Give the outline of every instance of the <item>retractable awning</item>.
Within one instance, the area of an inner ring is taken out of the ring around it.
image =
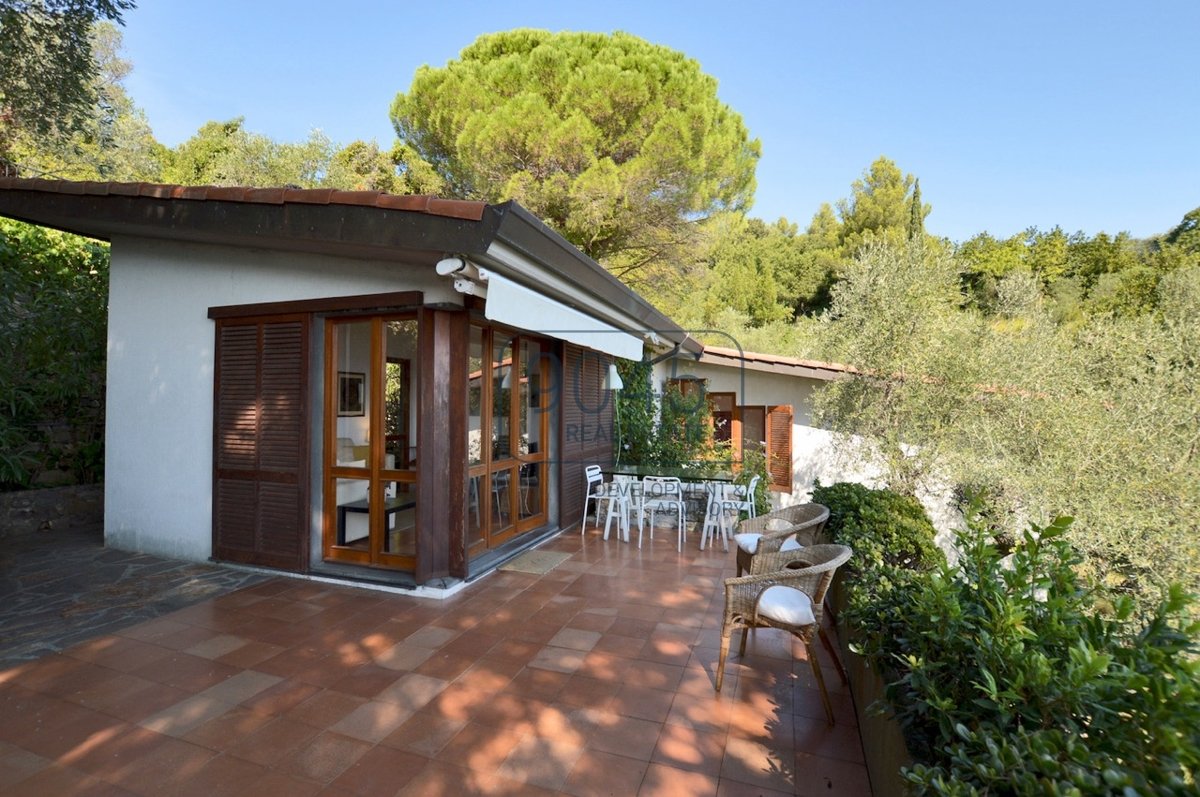
[[[631,360],[642,360],[643,339],[587,315],[497,274],[493,271],[488,271],[485,316],[490,320],[564,340],[618,357]]]

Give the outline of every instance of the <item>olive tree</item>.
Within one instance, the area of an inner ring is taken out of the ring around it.
[[[835,289],[832,309],[824,320],[825,357],[853,365],[857,373],[833,384],[818,396],[818,414],[843,435],[844,446],[855,440],[886,470],[892,487],[909,493],[942,479],[988,497],[998,530],[1019,528],[1029,521],[1043,523],[1061,513],[1077,518],[1070,534],[1097,579],[1153,603],[1171,580],[1200,588],[1200,550],[1195,535],[1195,518],[1200,511],[1200,422],[1197,416],[1200,357],[1200,269],[1180,268],[1161,280],[1156,313],[1094,317],[1080,328],[1057,325],[1032,273],[1016,271],[998,282],[996,311],[990,316],[960,308],[964,301],[957,262],[940,249],[910,245],[875,244],[864,248]]]

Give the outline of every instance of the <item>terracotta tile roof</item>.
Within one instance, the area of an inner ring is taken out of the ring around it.
[[[842,364],[786,357],[781,355],[767,354],[706,345],[700,361],[712,364],[729,365],[738,364],[752,367],[758,366],[757,370],[763,370],[784,373],[796,373],[816,378],[833,379],[839,374],[858,372],[855,368]]]
[[[198,201],[214,201],[280,205],[289,203],[302,204],[363,206],[423,213],[430,215],[477,221],[482,218],[487,204],[483,202],[440,198],[427,195],[394,195],[372,191],[344,191],[332,189],[268,188],[169,185],[165,184],[51,180],[31,178],[0,178],[0,189],[76,195],[105,196],[138,196],[159,199]]]

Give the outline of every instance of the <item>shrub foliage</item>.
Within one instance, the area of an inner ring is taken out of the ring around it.
[[[888,681],[887,706],[901,724],[916,764],[904,773],[916,793],[956,795],[1109,794],[1195,794],[1200,755],[1200,668],[1196,638],[1200,626],[1188,619],[1189,596],[1175,586],[1153,613],[1139,618],[1129,597],[1113,599],[1080,579],[1080,555],[1067,540],[1070,517],[1024,531],[1007,557],[991,543],[986,526],[972,517],[957,539],[957,564],[916,556],[887,557],[871,553],[887,539],[903,547],[920,534],[912,510],[886,492],[848,485],[819,488],[815,498],[831,507],[831,530],[836,541],[859,546],[847,585],[849,606],[842,616],[858,651],[875,663]],[[886,510],[863,522],[882,505],[897,509],[889,522]]]
[[[109,247],[96,241],[7,220],[0,220],[0,490],[27,487],[41,474],[58,471],[61,479],[85,483],[97,481],[102,475],[107,291]]]

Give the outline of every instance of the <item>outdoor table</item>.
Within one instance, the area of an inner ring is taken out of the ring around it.
[[[708,501],[709,491],[719,488],[709,485],[721,485],[733,483],[737,477],[732,471],[706,465],[674,466],[642,465],[616,465],[601,468],[602,473],[611,476],[622,476],[640,479],[646,476],[655,476],[674,477],[685,483],[684,490],[689,502],[694,507],[699,503]],[[696,489],[688,490],[686,484],[702,486],[703,494]]]
[[[639,478],[646,476],[656,476],[675,477],[684,482],[716,482],[731,483],[736,480],[736,475],[731,471],[714,467],[684,466],[630,465],[621,465],[602,468],[604,474],[612,476],[631,476]]]

